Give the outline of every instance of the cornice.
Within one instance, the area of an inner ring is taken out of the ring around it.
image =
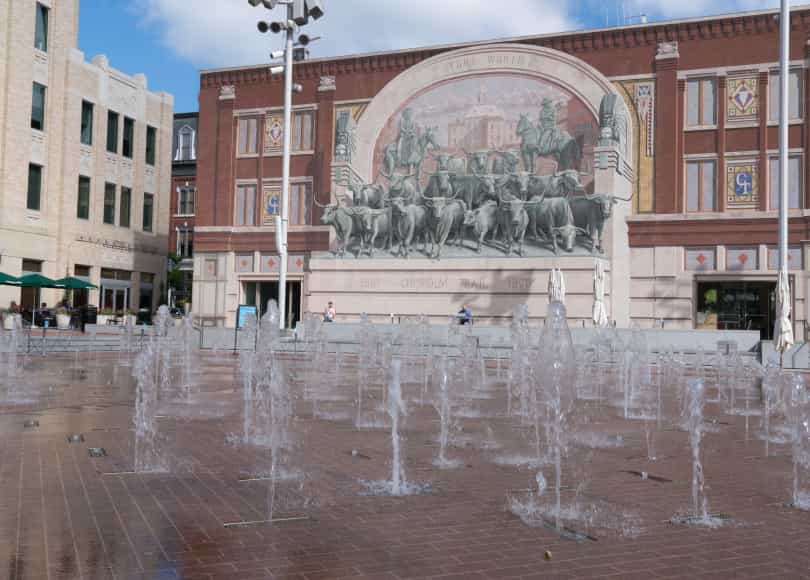
[[[328,75],[337,76],[386,72],[397,73],[437,54],[461,48],[518,42],[524,44],[533,44],[572,54],[580,54],[608,49],[654,49],[661,42],[677,41],[686,43],[696,40],[721,39],[737,36],[778,32],[778,22],[774,17],[777,11],[769,10],[752,13],[731,14],[714,17],[592,30],[586,30],[537,36],[501,39],[470,43],[419,48],[392,52],[372,53],[325,58],[295,63],[295,80],[311,80]],[[268,65],[201,71],[201,89],[218,87],[224,84],[244,85],[271,82]],[[810,7],[795,8],[792,14],[792,28],[810,27]]]

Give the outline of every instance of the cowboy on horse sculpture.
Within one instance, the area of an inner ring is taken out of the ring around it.
[[[520,151],[525,170],[535,174],[537,157],[552,157],[556,159],[558,172],[570,169],[579,169],[582,156],[582,151],[579,143],[567,132],[558,128],[556,108],[550,99],[544,98],[542,105],[542,109],[538,126],[534,126],[527,114],[521,114],[517,129],[517,133],[522,139]]]

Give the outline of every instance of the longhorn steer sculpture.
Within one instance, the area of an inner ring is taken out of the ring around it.
[[[513,244],[517,244],[517,254],[523,256],[523,244],[527,227],[529,223],[528,213],[526,209],[526,204],[534,204],[542,202],[528,202],[516,197],[505,198],[501,196],[498,208],[498,227],[502,235],[507,255],[511,255]]]
[[[550,239],[554,253],[558,253],[557,237],[560,237],[563,248],[568,252],[573,251],[577,233],[588,235],[586,230],[575,226],[573,214],[568,199],[560,197],[542,199],[536,209],[535,226],[539,225],[543,231],[546,239]]]
[[[378,236],[382,235],[384,243],[383,245],[386,250],[390,250],[392,243],[393,228],[392,219],[392,210],[390,206],[384,209],[370,209],[362,214],[363,226],[363,233],[366,237],[366,242],[368,245],[368,255],[372,257]]]
[[[342,257],[345,255],[346,248],[351,242],[352,236],[355,235],[359,238],[360,244],[359,254],[363,252],[365,240],[365,229],[364,216],[370,209],[361,207],[355,208],[348,208],[338,204],[323,205],[314,200],[316,206],[323,208],[324,212],[321,218],[321,222],[334,228],[338,241],[338,247],[335,252]]]
[[[429,224],[429,217],[428,212],[425,206],[410,204],[406,204],[403,198],[399,197],[390,199],[394,227],[397,233],[399,240],[399,249],[398,254],[407,258],[409,257],[412,241],[415,235],[422,238],[423,248],[424,252],[426,249],[426,239],[429,234],[428,230]]]
[[[494,237],[498,227],[498,204],[494,201],[486,201],[481,207],[474,210],[469,210],[465,213],[464,224],[465,227],[472,227],[477,241],[477,253],[481,253],[483,241],[488,234],[491,241]]]
[[[439,260],[441,250],[452,234],[456,244],[460,246],[463,242],[463,230],[465,214],[467,208],[464,202],[455,198],[436,197],[434,198],[425,198],[425,202],[430,211],[430,223],[432,227],[432,249],[431,256]]]
[[[572,198],[570,203],[573,214],[573,223],[586,232],[591,241],[591,251],[604,253],[603,240],[605,223],[611,217],[612,207],[620,201],[628,201],[632,199],[618,197],[611,194],[599,193]]]

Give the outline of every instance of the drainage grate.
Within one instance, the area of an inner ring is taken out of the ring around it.
[[[67,442],[70,443],[77,443],[84,442],[85,440],[83,434],[72,434],[67,437]]]
[[[659,476],[655,476],[648,473],[632,470],[623,470],[622,472],[636,476],[644,480],[648,480],[657,482],[662,483],[672,483],[673,480]]]
[[[25,429],[35,428],[39,428],[40,424],[38,420],[26,420],[23,425]]]
[[[100,447],[94,447],[92,448],[88,448],[88,453],[90,457],[102,457],[106,456],[106,451],[104,448]]]

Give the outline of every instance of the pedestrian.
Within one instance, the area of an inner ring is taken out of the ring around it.
[[[326,322],[335,322],[336,312],[332,301],[329,301],[327,306],[324,312],[323,321]]]
[[[472,313],[466,305],[463,305],[457,314],[457,318],[459,319],[459,324],[461,325],[472,324]]]

